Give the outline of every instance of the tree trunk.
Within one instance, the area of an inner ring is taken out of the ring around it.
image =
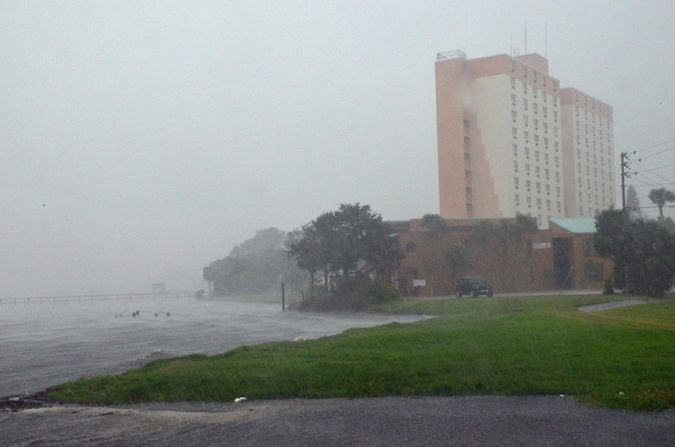
[[[329,289],[328,278],[328,267],[329,266],[325,265],[323,270],[324,274],[324,286],[326,290],[327,293]]]
[[[314,281],[315,271],[309,271],[310,275],[310,299],[313,299],[314,295]]]

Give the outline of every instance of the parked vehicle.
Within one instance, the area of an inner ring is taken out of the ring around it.
[[[455,293],[458,298],[460,298],[464,295],[470,295],[477,297],[480,295],[487,295],[488,297],[492,297],[494,292],[492,287],[482,278],[478,277],[462,277],[457,280],[455,289]]]

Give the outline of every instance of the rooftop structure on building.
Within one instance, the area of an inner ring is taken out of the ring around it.
[[[612,107],[573,88],[560,88],[560,81],[549,74],[548,60],[539,54],[527,54],[513,57],[505,54],[469,60],[463,51],[438,52],[436,64],[436,88],[440,214],[447,218],[491,218],[512,217],[519,213],[536,217],[540,228],[547,228],[550,218],[573,217],[592,217],[613,204],[614,190],[612,168],[613,164]]]

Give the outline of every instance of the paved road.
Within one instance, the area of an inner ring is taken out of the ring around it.
[[[345,399],[261,401],[239,404],[201,404],[183,403],[138,405],[123,408],[95,407],[63,407],[41,408],[12,413],[0,413],[0,433],[2,446],[54,445],[63,446],[107,445],[114,446],[153,445],[170,446],[209,445],[276,446],[439,446],[533,445],[542,446],[675,446],[675,410],[658,413],[637,413],[601,409],[580,404],[568,397],[548,396],[525,397],[475,396],[473,397]]]
[[[577,308],[579,311],[592,313],[593,312],[598,312],[613,309],[633,306],[646,304],[649,302],[641,300],[624,300],[620,301],[612,301],[604,303],[592,305],[585,306],[581,306]]]

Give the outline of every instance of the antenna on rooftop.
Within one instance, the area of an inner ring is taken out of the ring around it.
[[[545,33],[544,39],[545,43],[544,54],[545,52],[544,57],[547,58],[548,58],[547,53],[547,24],[545,23]]]
[[[524,29],[524,54],[527,54],[527,24],[525,24]]]

